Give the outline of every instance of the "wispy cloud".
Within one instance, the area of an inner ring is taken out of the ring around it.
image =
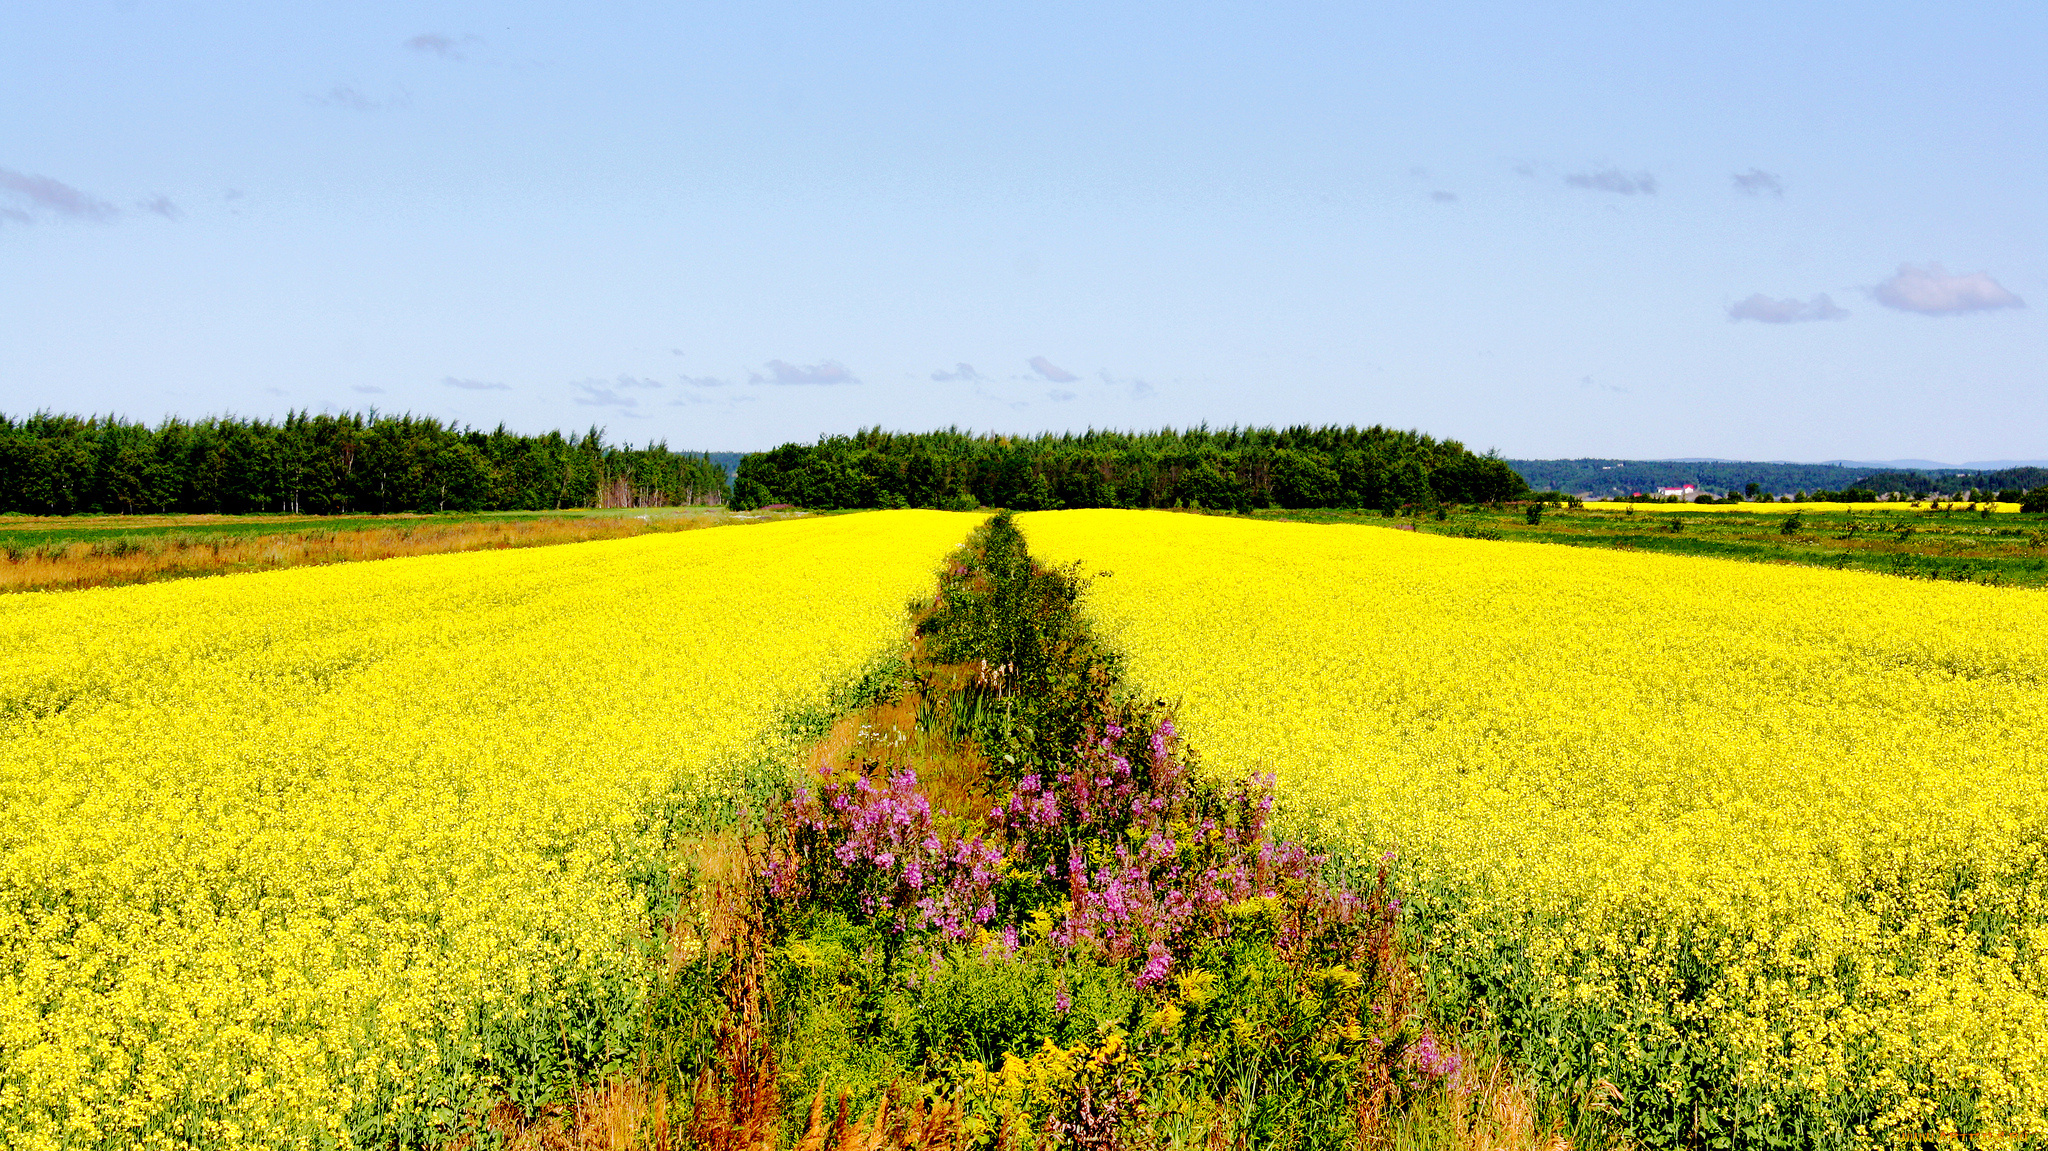
[[[826,361],[811,365],[797,365],[778,360],[772,360],[764,365],[769,374],[750,373],[750,382],[755,384],[800,385],[823,385],[856,384],[860,382],[847,368],[835,361]]]
[[[977,382],[985,379],[972,365],[962,362],[956,364],[953,371],[935,371],[930,374],[930,379],[936,382]]]
[[[1566,184],[1573,187],[1625,195],[1647,194],[1655,195],[1658,185],[1654,176],[1645,172],[1630,175],[1615,167],[1593,172],[1568,174],[1563,178]]]
[[[1142,399],[1155,394],[1157,390],[1152,384],[1140,378],[1120,379],[1105,370],[1098,373],[1102,382],[1112,388],[1123,389],[1132,399]]]
[[[758,393],[740,392],[715,394],[693,393],[685,393],[670,401],[668,406],[695,406],[706,405],[729,408],[739,404],[757,402],[760,397]]]
[[[49,177],[0,169],[0,191],[10,206],[0,208],[0,216],[23,223],[32,222],[37,214],[72,220],[99,223],[109,222],[120,215],[120,211],[113,205]]]
[[[473,34],[466,34],[460,37],[452,37],[439,33],[423,33],[414,36],[404,42],[404,46],[415,51],[457,61],[465,59],[462,49],[468,46],[482,43],[481,38]]]
[[[1047,391],[1047,398],[1055,402],[1068,402],[1077,398],[1077,393],[1061,389]]]
[[[1431,200],[1438,203],[1456,203],[1459,198],[1455,193],[1444,190],[1433,190],[1430,195]]]
[[[660,389],[666,386],[662,382],[649,378],[636,378],[622,373],[616,380],[616,385],[622,388]]]
[[[369,385],[357,385],[350,387],[352,391],[363,394],[385,394],[385,388]]]
[[[681,384],[694,388],[717,388],[729,386],[730,382],[724,379],[715,377],[691,377],[686,375],[680,377]]]
[[[1039,376],[1048,381],[1056,383],[1068,383],[1076,381],[1079,377],[1052,363],[1045,356],[1036,356],[1026,362]]]
[[[1753,168],[1747,172],[1733,174],[1731,178],[1737,190],[1752,196],[1771,195],[1777,197],[1783,197],[1783,186],[1779,176],[1759,169]]]
[[[148,200],[137,202],[136,208],[161,216],[166,219],[175,220],[182,218],[185,213],[164,195],[158,195]]]
[[[1826,293],[1818,294],[1809,301],[1801,301],[1795,298],[1775,299],[1758,293],[1727,307],[1727,316],[1732,321],[1750,320],[1765,323],[1778,324],[1844,319],[1849,313],[1836,305]]]
[[[409,106],[409,98],[404,92],[385,100],[375,99],[348,85],[339,85],[320,95],[309,95],[305,98],[309,104],[342,108],[354,111],[366,112],[382,110],[388,108],[404,108]]]
[[[1932,263],[1923,268],[1903,264],[1896,275],[1876,286],[1871,293],[1878,302],[1891,308],[1933,316],[1941,316],[2025,306],[2024,302],[1984,272],[1950,276],[1939,263]]]
[[[669,408],[694,408],[708,405],[712,408],[734,408],[741,403],[753,403],[761,398],[759,391],[720,391],[714,394],[703,391],[686,391],[668,402]]]
[[[572,387],[582,394],[575,396],[575,404],[587,406],[630,408],[637,407],[639,402],[636,397],[621,395],[601,381],[592,380],[573,384]]]
[[[499,382],[489,382],[470,379],[461,379],[450,376],[443,378],[441,382],[444,386],[473,391],[497,390],[510,391],[510,385]]]

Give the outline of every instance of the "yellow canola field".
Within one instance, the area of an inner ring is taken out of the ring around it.
[[[780,710],[819,703],[830,684],[900,640],[904,606],[977,517],[897,511],[535,549],[446,555],[0,601],[0,1146],[17,1151],[80,1147],[284,1147],[423,1140],[486,1089],[531,1098],[565,1062],[618,1059],[646,985],[647,897],[632,869],[658,857],[650,811],[711,792]]]
[[[1149,691],[1179,701],[1184,730],[1212,771],[1276,771],[1287,817],[1365,867],[1393,849],[1437,1004],[1501,1032],[1517,1059],[1568,1092],[1615,1084],[1620,1114],[1653,1146],[1699,1139],[1864,1146],[1911,1130],[2048,1132],[2048,594],[1802,568],[1444,537],[1367,527],[1285,524],[1149,512],[1073,511],[1021,517],[1035,556],[1103,572],[1085,602]]]

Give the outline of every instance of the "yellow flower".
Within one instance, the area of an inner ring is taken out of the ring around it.
[[[1084,607],[1123,650],[1144,694],[1177,702],[1180,731],[1215,775],[1277,774],[1282,824],[1365,865],[1394,852],[1397,881],[1431,916],[1417,936],[1439,984],[1499,987],[1506,1008],[1530,1026],[1530,1056],[1566,1083],[1584,1074],[1650,1090],[1658,1073],[1628,1052],[1687,1051],[1685,1074],[1786,1113],[1849,1119],[1867,1106],[1886,1119],[1855,1139],[1868,1143],[1946,1115],[2005,1130],[2048,1128],[2048,963],[2048,904],[2037,896],[2048,857],[2048,691],[2048,596],[2031,591],[1641,553],[1452,538],[1370,528],[1095,509],[1019,517],[1036,556],[1117,573],[1092,585]],[[1229,910],[1251,926],[1256,907]]]
[[[910,511],[798,521],[525,550],[423,557],[124,588],[0,598],[0,1144],[6,1146],[345,1147],[362,1119],[473,1098],[487,1040],[594,1000],[626,1019],[643,993],[644,864],[660,864],[663,812],[710,809],[749,773],[786,767],[765,732],[786,709],[821,705],[829,688],[902,640],[902,607],[977,517]]]

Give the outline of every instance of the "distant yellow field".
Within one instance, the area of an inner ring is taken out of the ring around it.
[[[1517,1057],[1555,1084],[1613,1082],[1631,1125],[1673,1139],[1837,1131],[1862,1145],[1908,1130],[2048,1131],[2048,594],[1639,553],[1457,539],[1386,530],[1123,511],[1074,511],[1020,517],[1036,555],[1104,572],[1086,601],[1149,691],[1180,702],[1185,731],[1214,772],[1277,771],[1286,816],[1361,862],[1395,850],[1432,981],[1449,1005],[1501,1024]]]
[[[517,1089],[561,1058],[616,1059],[647,981],[641,953],[647,913],[629,869],[650,856],[645,807],[705,791],[782,707],[804,703],[900,638],[903,606],[978,517],[898,511],[528,550],[435,556],[98,591],[23,594],[0,602],[0,1145],[16,1151],[77,1147],[346,1147],[358,1133],[419,1146],[484,1088]]]
[[[1917,504],[1907,501],[1851,504],[1822,502],[1778,503],[1769,502],[1696,504],[1690,503],[1666,503],[1644,500],[1640,501],[1586,501],[1584,507],[1605,510],[1623,510],[1632,506],[1640,512],[1659,511],[1744,512],[1754,514],[1788,514],[1793,511],[1822,512],[1936,513],[1934,504],[1924,501]],[[2016,503],[1958,503],[1951,501],[1940,505],[1956,514],[1962,514],[1973,508],[1980,510],[1987,508],[1999,513],[2018,513],[2023,505]]]

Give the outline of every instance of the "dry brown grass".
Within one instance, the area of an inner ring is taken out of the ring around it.
[[[503,1102],[487,1117],[486,1126],[501,1140],[504,1151],[677,1151],[687,1145],[672,1126],[669,1101],[666,1091],[628,1080],[583,1089],[571,1106],[550,1108],[536,1115],[527,1115]],[[466,1138],[452,1147],[450,1151],[469,1151],[473,1144]]]
[[[181,534],[115,538],[72,543],[53,555],[48,547],[23,552],[15,559],[0,553],[0,592],[67,590],[231,573],[443,553],[544,546],[707,527],[735,521],[724,511],[658,516],[559,516],[533,519],[438,523],[426,518],[396,520],[388,526],[335,530],[306,527],[270,534],[236,536]]]
[[[827,1109],[822,1090],[813,1098],[804,1133],[795,1146],[795,1151],[955,1151],[962,1146],[959,1108],[943,1100],[916,1099],[907,1106],[902,1104],[898,1086],[892,1085],[873,1113],[865,1116],[852,1114],[847,1096],[840,1094],[835,1108]]]
[[[1587,1098],[1567,1101],[1544,1095],[1496,1054],[1467,1052],[1463,1069],[1379,1128],[1379,1135],[1364,1142],[1377,1151],[1628,1151],[1632,1144],[1608,1118],[1609,1108],[1620,1097],[1612,1084],[1597,1083]],[[1564,1116],[1569,1112],[1577,1117],[1569,1124]]]
[[[977,824],[986,818],[995,799],[991,792],[989,763],[977,747],[945,738],[920,726],[919,714],[933,698],[944,699],[947,685],[967,678],[970,673],[954,666],[922,664],[918,670],[929,690],[908,689],[899,696],[841,716],[824,739],[811,749],[806,760],[810,772],[856,769],[875,775],[911,768],[918,772],[919,789],[939,816]]]

